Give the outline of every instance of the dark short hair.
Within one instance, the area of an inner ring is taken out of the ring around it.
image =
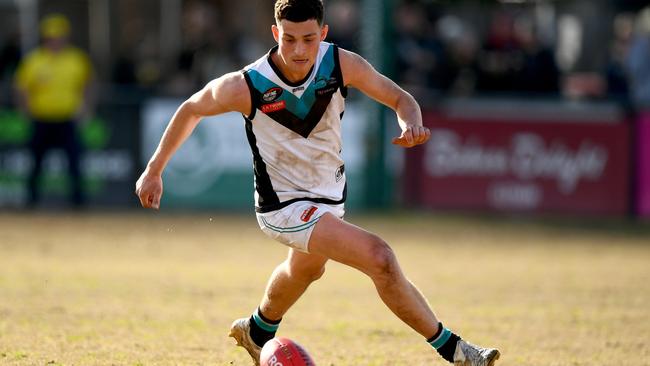
[[[275,19],[277,23],[285,19],[292,22],[302,22],[314,19],[322,26],[323,21],[323,4],[322,0],[276,0],[275,5]]]

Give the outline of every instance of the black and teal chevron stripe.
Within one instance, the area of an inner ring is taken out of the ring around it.
[[[284,91],[271,101],[264,100],[263,96],[269,90],[281,87],[256,70],[246,70],[245,76],[251,90],[253,110],[261,110],[265,104],[274,103],[284,103],[283,109],[266,112],[267,116],[306,139],[320,121],[328,106],[334,93],[340,88],[344,94],[343,80],[338,62],[338,48],[332,44],[328,49],[321,62],[314,78],[299,98],[292,93]],[[248,117],[252,119],[253,115]]]

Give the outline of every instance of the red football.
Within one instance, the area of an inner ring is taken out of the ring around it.
[[[272,339],[265,344],[261,351],[260,360],[260,366],[315,366],[314,362],[305,349],[297,343],[285,337],[278,337]]]

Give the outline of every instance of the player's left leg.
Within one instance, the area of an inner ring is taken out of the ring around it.
[[[377,236],[330,214],[324,214],[316,225],[310,239],[309,246],[310,252],[324,256],[341,263],[357,269],[369,276],[374,283],[380,297],[393,313],[417,332],[428,338],[435,334],[439,328],[438,321],[430,306],[417,288],[407,279],[402,270],[393,251],[387,243]]]
[[[426,338],[428,343],[435,348],[444,359],[459,366],[492,366],[500,354],[496,349],[486,349],[467,343],[440,323],[422,294],[404,275],[394,253],[388,244],[376,235],[344,221],[327,212],[320,219],[310,237],[309,248],[311,253],[319,254],[357,269],[369,276],[374,283],[380,297],[393,313],[409,326]]]

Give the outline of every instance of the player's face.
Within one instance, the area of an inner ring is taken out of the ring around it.
[[[280,59],[282,71],[288,73],[287,77],[295,77],[300,79],[306,75],[314,64],[318,52],[320,41],[324,40],[328,29],[327,25],[320,26],[315,19],[302,22],[292,22],[287,20],[283,20],[278,24],[272,26],[273,35],[279,46],[277,53]]]

